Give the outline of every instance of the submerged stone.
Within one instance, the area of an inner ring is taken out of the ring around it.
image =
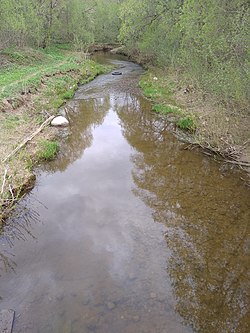
[[[51,125],[54,126],[67,126],[69,125],[69,121],[64,117],[62,116],[58,116],[56,117],[51,121]]]
[[[15,314],[14,310],[8,309],[4,310],[1,310],[0,313],[0,332],[3,333],[10,333],[12,332],[14,317]]]

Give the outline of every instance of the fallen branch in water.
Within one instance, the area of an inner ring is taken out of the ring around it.
[[[250,163],[246,162],[235,161],[233,160],[225,160],[226,164],[227,163],[233,164],[241,166],[250,167]]]
[[[11,157],[15,155],[18,151],[30,141],[46,127],[52,120],[55,116],[49,116],[51,117],[47,118],[45,122],[32,134],[27,138],[18,146],[3,160],[3,163],[7,162]]]
[[[204,154],[210,156],[217,156],[223,159],[225,163],[228,163],[240,166],[249,167],[250,167],[250,163],[249,162],[239,161],[236,159],[237,155],[241,155],[239,153],[241,149],[249,143],[249,141],[248,139],[240,148],[238,154],[235,154],[235,157],[234,155],[227,152],[223,152],[218,149],[211,147],[207,142],[204,146],[204,144],[196,143],[190,143],[185,147],[182,149],[187,150],[192,150],[196,147],[201,148],[203,153]],[[232,159],[227,159],[227,158],[231,158]]]

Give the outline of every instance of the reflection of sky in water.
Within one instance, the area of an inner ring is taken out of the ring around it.
[[[124,268],[129,261],[134,249],[134,233],[138,232],[136,228],[136,219],[147,219],[148,212],[140,201],[136,203],[131,191],[130,161],[128,157],[132,150],[127,144],[120,130],[116,113],[110,110],[101,127],[97,127],[94,132],[94,138],[91,148],[87,149],[82,157],[70,166],[63,175],[56,173],[46,178],[45,184],[41,184],[40,197],[47,202],[53,200],[53,206],[49,212],[56,220],[59,211],[59,220],[67,216],[66,222],[63,223],[63,227],[59,227],[62,239],[79,240],[87,238],[91,245],[87,250],[92,252],[101,254],[107,252],[111,255],[113,261],[108,263],[111,274],[116,276],[127,274]],[[84,229],[76,233],[74,227],[75,221],[83,219]],[[130,222],[135,223],[132,232],[128,232],[128,226]]]

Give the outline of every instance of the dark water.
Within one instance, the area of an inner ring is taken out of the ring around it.
[[[102,75],[88,85],[81,87],[74,98],[66,107],[70,112],[71,128],[63,131],[63,149],[58,159],[43,166],[38,176],[36,187],[22,203],[20,209],[22,218],[9,221],[0,240],[0,284],[1,308],[13,308],[17,314],[13,333],[89,333],[135,333],[250,332],[249,300],[250,296],[250,240],[249,236],[250,212],[249,189],[244,186],[239,172],[227,170],[201,154],[185,150],[183,145],[165,130],[168,125],[150,112],[150,103],[141,96],[137,83],[142,69],[135,64],[116,58],[114,62],[122,67],[123,76]],[[102,56],[100,60],[109,61]]]

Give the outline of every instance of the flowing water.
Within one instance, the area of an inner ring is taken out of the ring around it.
[[[36,186],[17,209],[21,215],[8,222],[0,239],[0,284],[1,308],[11,308],[17,311],[13,333],[145,333],[232,332],[243,333],[250,332],[249,300],[250,258],[250,241],[249,237],[250,211],[249,189],[242,182],[240,172],[227,169],[199,153],[185,150],[185,146],[168,133],[166,122],[150,112],[151,104],[141,94],[138,88],[138,80],[143,71],[141,67],[118,57],[109,56],[99,58],[106,62],[111,61],[121,67],[122,76],[103,75],[79,89],[74,98],[67,106],[71,123],[70,128],[61,131],[63,147],[58,159],[42,166],[38,173]]]

